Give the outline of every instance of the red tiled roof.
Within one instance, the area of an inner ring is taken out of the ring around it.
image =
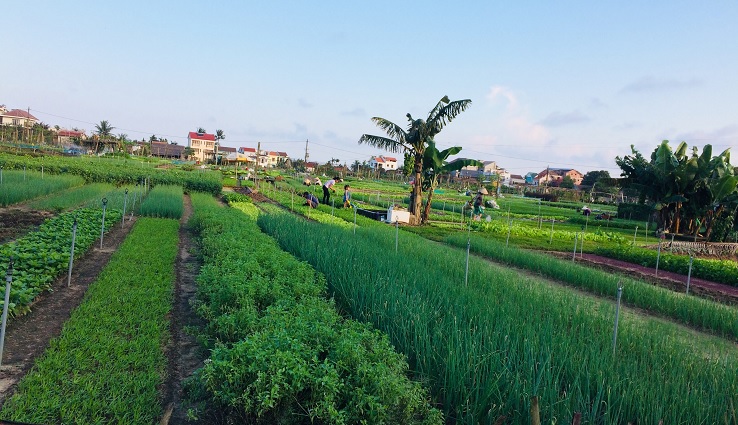
[[[37,120],[37,118],[30,114],[26,111],[19,109],[13,109],[8,111],[1,115],[22,118],[34,120]]]
[[[232,147],[219,146],[219,151],[236,153],[237,151],[237,149]]]
[[[243,147],[239,149],[244,153],[248,152],[255,153],[256,151],[256,149],[254,148]]]
[[[375,157],[375,161],[378,163],[383,163],[385,162],[383,158],[381,156],[379,157]]]
[[[189,132],[189,138],[191,139],[204,140],[215,141],[215,136],[214,134],[202,133],[204,134],[199,134],[196,132]]]
[[[85,135],[86,134],[82,131],[66,130],[59,130],[57,134],[62,137],[80,137]]]
[[[286,152],[277,152],[277,155],[281,157],[286,157],[288,156]]]
[[[396,162],[397,161],[396,158],[392,157],[383,157],[385,161],[392,161]]]

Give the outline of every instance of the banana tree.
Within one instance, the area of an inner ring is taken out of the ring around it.
[[[358,143],[362,143],[394,153],[403,153],[410,154],[414,160],[413,173],[415,177],[410,206],[411,224],[419,224],[421,220],[422,192],[421,183],[423,172],[423,159],[427,144],[452,120],[471,105],[471,100],[467,99],[454,101],[450,101],[445,95],[430,112],[427,119],[414,119],[410,113],[406,114],[409,123],[407,130],[388,120],[378,117],[373,117],[372,121],[390,136],[385,137],[366,134],[362,135]]]
[[[423,167],[424,171],[422,185],[422,189],[428,191],[427,201],[422,216],[422,223],[426,223],[428,220],[432,203],[432,199],[434,191],[438,184],[438,180],[439,176],[460,170],[464,167],[469,166],[480,166],[484,164],[480,161],[469,159],[458,159],[452,162],[446,162],[449,156],[458,154],[463,148],[456,146],[440,151],[436,147],[434,140],[430,139],[424,153],[423,160]]]

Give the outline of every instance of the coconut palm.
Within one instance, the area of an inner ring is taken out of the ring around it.
[[[414,158],[414,165],[413,172],[415,177],[409,210],[412,215],[411,224],[417,224],[421,222],[422,191],[420,182],[423,174],[423,159],[426,147],[443,128],[449,122],[459,114],[470,106],[471,100],[467,99],[454,101],[450,101],[445,95],[430,112],[425,120],[421,119],[414,119],[410,113],[406,114],[409,123],[407,131],[395,124],[383,118],[373,116],[372,121],[387,133],[388,137],[377,136],[365,134],[360,137],[359,144],[365,143],[371,146],[389,151],[393,153],[409,153]]]
[[[102,141],[104,145],[108,139],[112,136],[112,130],[116,129],[106,120],[102,120],[100,123],[95,125],[95,132],[98,137],[96,141],[95,149],[95,153],[97,153],[99,146],[100,141]]]

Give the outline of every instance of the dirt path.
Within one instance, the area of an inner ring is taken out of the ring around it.
[[[184,211],[179,230],[179,252],[176,264],[176,278],[170,330],[172,335],[172,340],[166,351],[168,359],[168,378],[162,391],[164,399],[165,414],[160,423],[165,424],[195,424],[199,422],[187,421],[187,408],[183,406],[182,381],[191,375],[197,368],[201,367],[207,355],[201,348],[194,337],[185,330],[189,327],[194,328],[204,327],[204,323],[193,311],[191,304],[196,294],[196,277],[199,271],[200,263],[195,253],[196,246],[193,241],[193,235],[186,224],[192,215],[192,206],[189,196],[185,196]]]
[[[43,353],[51,340],[59,335],[63,325],[70,316],[72,311],[80,304],[89,285],[96,280],[100,272],[107,264],[113,254],[125,238],[135,222],[135,217],[133,222],[126,221],[123,227],[119,223],[105,235],[103,249],[100,249],[99,241],[79,260],[74,263],[71,286],[67,287],[67,273],[58,278],[52,286],[52,291],[42,293],[31,306],[31,312],[21,317],[9,319],[6,332],[5,343],[0,372],[0,404],[13,393],[18,382],[32,367],[37,356]]]
[[[600,256],[593,254],[584,253],[582,258],[577,254],[577,260],[609,271],[630,275],[673,290],[682,292],[686,291],[687,276],[676,273],[660,270],[657,276],[654,268]],[[724,303],[738,304],[738,287],[709,281],[691,276],[690,281],[690,293]]]

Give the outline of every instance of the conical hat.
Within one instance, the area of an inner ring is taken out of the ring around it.
[[[488,193],[487,189],[483,187],[477,191],[479,192],[477,193],[480,193],[484,195],[487,195]]]

